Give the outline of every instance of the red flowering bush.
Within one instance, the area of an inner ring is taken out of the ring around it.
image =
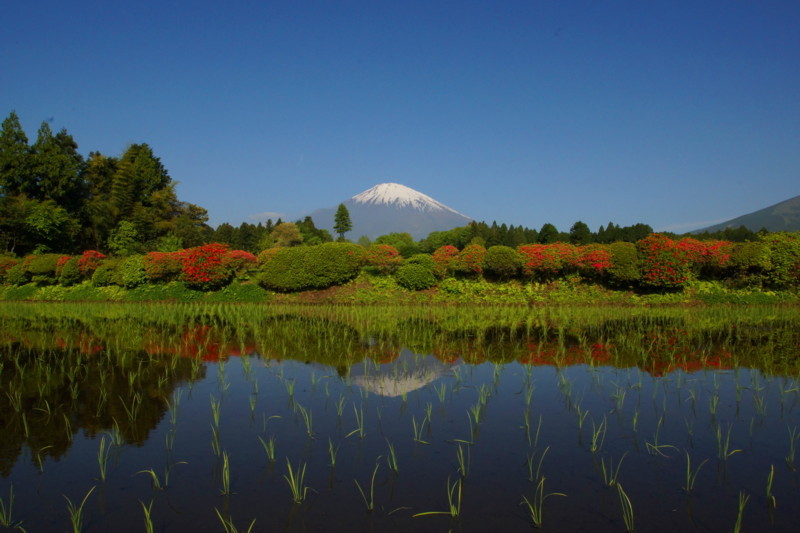
[[[641,280],[644,285],[660,289],[681,288],[689,279],[691,257],[698,253],[693,243],[687,243],[680,245],[670,238],[660,234],[654,233],[638,242],[637,247],[641,261],[642,276]]]
[[[230,266],[230,254],[228,245],[217,243],[210,243],[204,245],[184,250],[180,253],[181,265],[181,279],[190,286],[205,290],[211,290],[221,287],[230,281],[232,274]]]
[[[457,269],[461,272],[471,275],[479,275],[483,273],[483,264],[486,253],[485,247],[479,244],[469,244],[459,253]]]
[[[105,257],[105,255],[95,250],[85,250],[78,260],[78,267],[82,275],[89,276],[98,268]]]
[[[591,278],[597,278],[607,273],[613,267],[612,256],[612,252],[601,245],[589,245],[577,247],[574,262],[580,271],[582,275]]]
[[[167,282],[172,281],[178,278],[182,271],[183,266],[181,252],[150,252],[144,258],[144,268],[146,276],[150,281],[159,282]]]
[[[402,262],[402,257],[394,246],[386,244],[373,244],[366,252],[365,258],[367,267],[370,267],[382,274],[391,274],[397,269]]]
[[[58,258],[56,265],[55,272],[55,276],[58,277],[60,276],[62,268],[71,258],[70,256],[62,256]]]
[[[446,245],[439,248],[433,252],[432,257],[435,265],[434,268],[434,273],[441,278],[445,277],[447,275],[452,275],[458,265],[459,251],[455,246],[450,245]]]
[[[2,255],[0,258],[0,282],[5,281],[7,272],[13,267],[17,265],[18,261],[14,258],[9,256]]]
[[[257,266],[258,260],[254,254],[243,250],[233,250],[228,253],[229,266],[234,273],[238,275],[243,273]]]
[[[573,269],[577,266],[576,259],[576,247],[566,243],[554,243],[552,244],[541,244],[521,245],[516,249],[523,259],[522,269],[524,276],[549,279]]]

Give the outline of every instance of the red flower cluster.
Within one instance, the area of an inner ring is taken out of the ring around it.
[[[211,243],[181,251],[180,256],[182,265],[181,276],[186,283],[204,290],[214,289],[227,283],[232,276],[230,252],[228,245],[217,243]]]
[[[483,264],[486,253],[485,247],[478,244],[469,244],[460,252],[458,260],[458,268],[463,272],[471,274],[483,274]]]
[[[230,264],[230,268],[235,272],[241,272],[257,265],[258,259],[254,254],[243,250],[233,250],[229,252],[228,256]]]
[[[92,250],[85,250],[78,260],[78,265],[79,269],[82,274],[89,274],[95,271],[100,266],[101,262],[106,256],[98,251]]]
[[[552,244],[538,244],[522,245],[516,248],[523,260],[522,270],[524,275],[531,277],[537,275],[552,276],[557,274],[569,266],[575,266],[577,254],[575,246],[565,243],[556,243]]]
[[[169,281],[177,278],[182,270],[182,252],[149,252],[144,259],[144,265],[145,273],[150,281]]]
[[[402,262],[402,257],[394,246],[386,244],[373,244],[366,252],[366,264],[375,268],[382,273],[388,274],[394,271]]]
[[[680,287],[688,281],[690,259],[693,254],[699,253],[696,246],[688,239],[681,245],[668,237],[661,234],[654,233],[639,241],[637,245],[642,262],[642,279],[645,284],[660,288],[673,288]]]
[[[454,246],[450,245],[446,245],[439,248],[433,252],[432,257],[435,264],[435,273],[441,277],[453,272],[457,266],[459,255],[459,250]]]
[[[60,275],[61,271],[63,267],[71,258],[70,256],[61,256],[57,261],[55,272],[56,276]]]

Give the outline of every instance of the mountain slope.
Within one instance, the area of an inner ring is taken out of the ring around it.
[[[362,192],[343,202],[348,209],[353,226],[353,230],[346,235],[354,241],[364,234],[371,239],[393,232],[408,232],[416,239],[424,238],[433,231],[443,231],[468,224],[472,219],[420,192],[397,183],[382,183]],[[333,223],[336,207],[314,211],[311,215],[318,227],[327,229],[333,233]]]
[[[722,231],[726,228],[736,228],[743,226],[753,231],[765,228],[769,231],[800,231],[800,195],[771,206],[730,220],[725,222],[694,231],[693,233]]]

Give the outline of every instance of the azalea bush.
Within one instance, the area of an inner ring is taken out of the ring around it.
[[[522,258],[522,274],[527,277],[545,280],[553,279],[576,269],[576,247],[567,243],[555,243],[551,244],[539,244],[521,245],[516,249]]]
[[[673,289],[682,287],[690,280],[690,259],[696,253],[689,246],[676,243],[673,239],[661,234],[654,233],[641,240],[637,244],[637,250],[641,259],[641,268],[642,274],[641,283],[646,286],[659,289]]]
[[[399,252],[394,246],[387,244],[374,244],[367,249],[365,256],[366,266],[375,271],[382,274],[392,274],[402,263],[403,259]]]
[[[461,273],[473,276],[480,276],[483,272],[483,264],[487,251],[485,247],[479,244],[471,244],[464,247],[459,254],[456,268]]]
[[[150,252],[144,256],[144,267],[147,278],[153,282],[169,282],[178,279],[182,273],[183,265],[181,252]]]
[[[455,246],[449,245],[445,245],[435,250],[432,255],[432,258],[434,262],[434,272],[438,277],[443,278],[446,276],[453,275],[458,266],[459,250]]]
[[[78,259],[78,267],[82,276],[91,277],[95,270],[102,264],[102,260],[107,256],[95,250],[85,250]]]
[[[211,290],[216,289],[227,284],[232,277],[230,250],[228,245],[217,243],[210,243],[200,246],[180,251],[181,269],[181,278],[189,287],[204,290]]]

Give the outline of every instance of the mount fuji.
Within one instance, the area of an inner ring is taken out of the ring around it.
[[[343,202],[349,212],[353,228],[348,234],[349,239],[355,240],[364,235],[372,239],[393,232],[407,232],[417,240],[424,238],[433,231],[443,231],[468,224],[472,219],[422,193],[403,185],[395,183],[382,183],[358,194]],[[318,228],[328,229],[334,235],[333,229],[336,207],[314,211],[311,215]]]

